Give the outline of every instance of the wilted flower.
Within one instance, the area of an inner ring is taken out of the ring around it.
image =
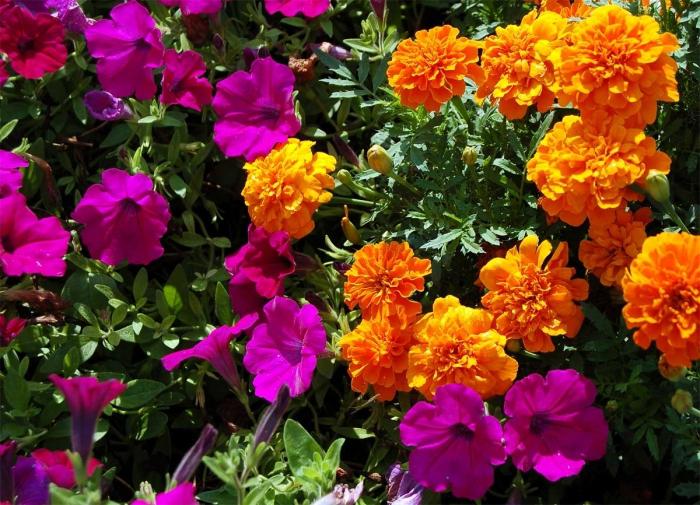
[[[423,486],[419,484],[409,472],[402,470],[401,465],[397,463],[390,467],[386,475],[387,485],[387,505],[422,505]]]
[[[401,441],[405,445],[413,448],[409,457],[409,472],[423,486],[437,492],[451,491],[455,497],[479,500],[494,482],[493,466],[505,463],[506,455],[502,442],[503,431],[497,418],[486,415],[483,401],[475,391],[461,384],[449,384],[437,388],[433,403],[422,401],[417,403],[406,413],[399,426]]]
[[[269,14],[280,13],[285,16],[290,17],[301,14],[309,18],[317,17],[327,11],[330,7],[330,0],[264,0],[265,8]]]
[[[311,504],[314,505],[353,505],[357,504],[363,491],[363,482],[360,482],[354,489],[345,484],[340,484],[336,485],[331,493],[322,497]]]
[[[578,474],[586,461],[600,459],[605,455],[608,433],[608,428],[602,409],[593,406],[596,394],[595,384],[574,370],[552,370],[544,377],[535,373],[515,382],[505,396],[504,411],[509,418],[504,427],[506,449],[516,467],[523,472],[533,469],[551,481]]]
[[[218,432],[211,424],[206,424],[203,429],[198,439],[183,457],[173,474],[172,478],[175,483],[182,483],[190,480],[201,462],[203,457],[211,451],[215,445]]]
[[[174,488],[167,492],[159,493],[155,496],[155,501],[148,501],[139,499],[132,502],[131,505],[199,505],[195,497],[196,489],[192,483],[187,482],[179,484]]]
[[[312,51],[318,50],[331,56],[336,59],[343,61],[347,60],[352,57],[352,52],[344,47],[332,44],[329,42],[323,42],[319,44],[310,44],[309,47]]]
[[[250,72],[238,71],[216,84],[216,94],[213,101],[213,108],[218,118],[214,126],[214,140],[225,155],[230,157],[243,156],[249,162],[266,155],[278,144],[284,142],[299,131],[301,124],[295,114],[293,96],[295,79],[293,73],[287,66],[278,63],[269,57],[256,59],[252,63]]]
[[[49,479],[53,483],[57,486],[68,489],[73,488],[76,484],[75,474],[73,465],[68,455],[67,451],[61,450],[36,449],[31,453],[31,457],[40,463]],[[96,458],[90,458],[86,470],[88,477],[92,476],[96,469],[102,465]]]
[[[92,257],[111,265],[116,265],[125,260],[132,264],[146,265],[162,256],[164,249],[159,241],[166,232],[171,217],[167,200],[153,189],[153,183],[149,177],[143,174],[130,175],[124,170],[112,168],[102,172],[101,183],[90,186],[72,214],[72,218],[83,225],[80,235]]]
[[[111,19],[100,20],[85,30],[85,37],[90,55],[97,59],[97,74],[100,83],[105,90],[118,97],[125,97],[133,95],[140,100],[150,100],[156,94],[156,87],[153,76],[153,69],[160,67],[163,62],[164,47],[161,41],[161,34],[148,10],[135,0],[131,0],[114,6],[110,12]]]
[[[662,376],[666,379],[672,382],[677,382],[686,375],[687,371],[686,367],[677,366],[673,366],[669,363],[667,358],[665,354],[661,354],[657,363],[657,367],[660,374]]]
[[[160,0],[162,4],[168,7],[178,7],[181,9],[183,16],[188,16],[202,14],[206,14],[211,15],[216,14],[222,9],[222,0]]]
[[[9,151],[0,150],[0,198],[2,198],[17,193],[22,186],[23,174],[19,169],[28,167],[29,163],[24,158]]]
[[[186,51],[179,53],[169,48],[165,53],[165,67],[162,78],[162,93],[160,99],[162,103],[168,105],[177,104],[200,112],[202,107],[211,103],[212,99],[212,85],[204,75],[206,71],[206,65],[201,55],[195,51]]]
[[[289,386],[291,396],[296,397],[304,393],[310,387],[318,356],[326,351],[326,333],[317,309],[312,305],[304,305],[301,309],[294,300],[276,296],[264,306],[264,321],[255,328],[251,339],[247,344],[243,363],[247,370],[255,376],[253,383],[255,395],[271,402],[274,401],[280,388],[284,385]]]
[[[130,119],[133,115],[131,110],[123,100],[114,96],[109,92],[101,90],[91,90],[84,95],[84,103],[89,114],[94,118],[101,121],[114,121]]]
[[[10,319],[0,313],[0,347],[8,346],[22,331],[26,324],[26,320],[19,318]]]
[[[0,199],[0,270],[7,276],[20,276],[26,274],[37,274],[52,277],[61,277],[65,273],[66,264],[63,258],[67,251],[70,235],[62,226],[60,221],[54,216],[40,219],[27,207],[25,199],[22,195],[16,194]]]

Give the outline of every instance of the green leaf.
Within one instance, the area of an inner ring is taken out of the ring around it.
[[[423,249],[439,249],[451,242],[459,238],[462,234],[462,229],[454,229],[431,240],[425,243],[420,247]]]
[[[5,397],[12,408],[23,412],[28,406],[30,398],[30,392],[28,384],[26,380],[18,374],[16,370],[10,368],[7,373],[3,382],[3,390]]]
[[[157,437],[164,433],[168,422],[168,416],[163,412],[156,410],[150,410],[143,415],[138,417],[136,432],[136,440],[145,440]]]
[[[128,389],[117,398],[116,403],[120,408],[129,410],[138,408],[144,406],[156,397],[165,389],[165,385],[160,382],[147,379],[137,379],[128,382]]]
[[[647,445],[652,456],[654,460],[659,461],[660,457],[659,452],[658,440],[655,431],[652,429],[648,429],[646,433],[646,439]]]
[[[173,175],[167,180],[172,190],[181,198],[185,198],[187,192],[188,186],[181,177],[177,175]]]
[[[586,319],[590,320],[597,330],[606,337],[611,338],[616,338],[615,332],[608,318],[603,315],[598,308],[591,304],[587,303],[582,303],[581,306]]]
[[[298,476],[302,475],[306,467],[313,464],[314,458],[314,454],[318,454],[323,458],[325,454],[322,448],[304,428],[303,426],[293,419],[288,419],[285,423],[283,431],[283,440],[290,468],[293,474]]]
[[[326,453],[325,462],[330,469],[334,472],[338,468],[340,464],[340,460],[341,452],[345,439],[340,438],[333,441],[329,447]]]
[[[146,269],[142,267],[137,274],[134,280],[132,289],[133,293],[134,300],[137,301],[145,296],[148,284],[148,273]]]
[[[233,322],[233,314],[230,299],[227,291],[221,282],[218,281],[215,292],[215,313],[220,322],[224,325],[231,325]]]
[[[183,307],[183,303],[182,299],[178,290],[175,286],[169,284],[164,287],[163,292],[164,297],[167,305],[172,313],[177,314]]]
[[[0,142],[2,141],[10,135],[18,123],[18,119],[14,119],[10,121],[9,121],[1,127],[0,128]]]

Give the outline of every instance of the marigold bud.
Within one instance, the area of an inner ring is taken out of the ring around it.
[[[367,151],[367,158],[369,166],[375,171],[381,174],[386,175],[392,171],[393,167],[393,162],[387,151],[381,145],[374,145]]]
[[[646,179],[645,185],[645,189],[651,198],[658,202],[663,203],[668,202],[670,198],[670,190],[668,178],[662,173],[652,169]]]
[[[506,349],[512,353],[516,353],[520,351],[522,346],[519,339],[509,339],[506,344]]]
[[[609,400],[606,404],[605,409],[608,411],[613,412],[618,410],[619,406],[618,402],[615,400]]]
[[[689,411],[693,406],[693,401],[692,396],[687,390],[677,389],[671,399],[671,405],[678,413],[683,414]]]
[[[687,372],[687,368],[678,366],[673,366],[669,364],[666,358],[666,354],[662,354],[658,361],[658,370],[661,375],[668,380],[672,382],[676,382],[685,376]]]
[[[361,236],[354,224],[350,221],[348,208],[345,204],[345,216],[341,220],[341,227],[345,236],[347,240],[353,244],[357,245],[362,242]]]
[[[477,149],[471,146],[464,147],[462,154],[462,159],[466,166],[469,167],[473,166],[477,162],[478,153]]]
[[[353,188],[354,182],[351,174],[348,170],[344,169],[340,169],[335,173],[336,179],[346,186]]]

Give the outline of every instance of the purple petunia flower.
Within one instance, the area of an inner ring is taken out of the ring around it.
[[[423,487],[413,478],[409,472],[402,470],[400,464],[394,464],[389,469],[386,476],[388,489],[387,490],[387,505],[421,505],[422,499]]]
[[[409,472],[422,486],[437,492],[451,491],[454,496],[474,500],[480,499],[494,482],[493,466],[503,464],[507,457],[502,441],[503,431],[496,417],[485,415],[484,403],[477,392],[461,384],[449,384],[438,387],[432,403],[421,401],[414,405],[406,414],[400,424],[400,436],[403,443],[414,448],[409,457]]]
[[[316,17],[327,11],[330,7],[330,0],[265,0],[265,7],[268,13],[273,14],[278,12],[288,17],[294,16],[297,14],[302,14],[310,19]]]
[[[13,439],[7,442],[0,443],[0,503],[6,502],[11,503],[14,494],[12,474],[12,467],[14,466],[16,454],[17,444]]]
[[[207,361],[233,389],[238,389],[240,385],[240,379],[230,349],[230,342],[237,336],[253,327],[258,321],[257,313],[243,317],[235,326],[223,326],[214,330],[205,338],[191,348],[174,352],[160,359],[166,371],[171,371],[178,367],[184,360],[195,358]]]
[[[596,389],[594,383],[574,370],[551,370],[544,379],[540,374],[532,374],[514,383],[505,396],[504,412],[510,418],[505,425],[506,450],[519,470],[526,471],[533,469],[551,481],[578,474],[587,460],[599,459],[605,455],[608,433],[608,428],[602,409],[592,406],[596,395]]]
[[[179,7],[185,16],[193,15],[206,14],[210,15],[218,13],[222,8],[222,0],[160,0],[162,4],[168,7]]]
[[[134,0],[130,0],[114,7],[110,12],[111,20],[101,20],[86,29],[85,36],[90,55],[98,59],[97,66],[98,79],[103,88],[117,97],[125,97],[133,95],[140,100],[149,100],[156,94],[156,87],[153,76],[153,69],[161,66],[163,62],[164,47],[161,41],[161,33],[146,8]]]
[[[0,270],[7,276],[20,276],[26,274],[37,274],[54,277],[60,277],[65,273],[66,264],[63,258],[67,251],[70,235],[62,226],[60,221],[54,216],[40,219],[27,207],[25,199],[21,194],[15,194],[0,199]]]
[[[247,345],[243,362],[247,370],[255,376],[253,383],[255,395],[270,402],[274,401],[280,388],[284,385],[289,387],[291,397],[298,397],[310,387],[318,356],[324,353],[326,348],[326,334],[318,311],[312,304],[301,307],[293,300],[277,296],[263,306],[264,322],[254,329],[252,337]]]
[[[19,169],[28,167],[29,163],[23,158],[11,152],[0,150],[0,198],[14,194],[18,192],[22,186],[23,174]]]
[[[75,377],[66,379],[52,373],[48,378],[63,395],[71,413],[72,432],[71,437],[73,451],[77,452],[82,458],[83,462],[87,462],[92,449],[97,420],[106,406],[126,390],[127,386],[120,381],[112,379],[104,381],[99,381],[93,377]]]
[[[194,51],[187,51],[180,53],[174,50],[166,50],[165,55],[165,66],[162,79],[162,92],[160,100],[163,104],[169,105],[176,104],[196,110],[201,111],[202,107],[211,103],[212,99],[212,84],[203,76],[206,72],[206,65],[201,55]]]
[[[364,485],[363,482],[359,482],[357,486],[351,489],[347,484],[337,484],[331,492],[315,501],[312,505],[356,505],[358,502],[362,494]]]
[[[213,108],[218,117],[214,127],[214,139],[225,155],[231,157],[244,156],[247,162],[268,154],[276,144],[284,142],[299,131],[301,125],[294,112],[293,91],[295,79],[293,72],[286,66],[276,62],[271,58],[263,58],[253,61],[250,72],[238,71],[217,84],[216,94],[213,100]]]
[[[176,487],[169,491],[157,494],[153,503],[145,500],[136,500],[130,505],[199,505],[195,498],[196,489],[194,485],[188,482],[177,485]]]
[[[84,225],[80,235],[92,257],[111,265],[116,265],[125,260],[132,264],[146,265],[162,256],[164,250],[160,241],[166,232],[171,216],[167,200],[153,189],[153,183],[149,177],[143,174],[131,175],[121,169],[111,168],[102,172],[102,183],[91,185],[72,214],[73,219]]]
[[[87,18],[79,4],[74,0],[46,0],[44,3],[45,7],[55,12],[55,16],[61,21],[67,30],[76,33],[84,33],[88,27],[95,23],[95,19]]]
[[[12,478],[14,487],[15,503],[23,505],[49,505],[50,501],[50,478],[43,465],[33,457],[19,457],[16,463],[12,469]]]
[[[84,95],[84,103],[89,114],[94,118],[101,121],[115,121],[129,119],[133,116],[132,111],[123,100],[114,96],[109,92],[101,90],[91,90]]]
[[[263,306],[270,298],[284,294],[284,278],[294,273],[296,264],[291,246],[291,239],[288,233],[281,231],[270,233],[261,228],[250,225],[248,231],[248,242],[235,253],[225,259],[225,267],[232,277],[229,286],[229,293],[234,311],[241,315],[260,312]]]

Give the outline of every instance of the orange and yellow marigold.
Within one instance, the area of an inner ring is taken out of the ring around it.
[[[343,336],[339,342],[343,358],[350,364],[348,370],[351,377],[351,386],[354,391],[365,393],[369,385],[373,386],[374,390],[382,401],[389,401],[393,399],[397,391],[409,391],[406,376],[406,371],[408,367],[408,351],[413,342],[413,327],[402,328],[394,325],[386,318],[363,320],[353,331]]]
[[[432,313],[428,314],[416,323],[416,344],[409,350],[409,364],[407,374],[409,386],[418,389],[427,399],[432,399],[438,387],[445,384],[463,384],[470,387],[480,394],[484,399],[505,393],[516,377],[518,366],[517,361],[505,353],[506,337],[492,329],[492,316],[484,309],[475,309],[462,306],[454,296],[435,299]]]
[[[645,226],[652,221],[651,209],[647,207],[639,209],[635,212],[628,211],[623,208],[602,212],[590,221],[588,233],[588,239],[581,242],[579,248],[579,258],[585,267],[600,279],[601,284],[608,286],[619,284],[628,266],[640,251],[647,236]]]
[[[302,238],[314,229],[313,215],[320,205],[329,201],[333,195],[326,190],[334,188],[334,180],[329,174],[335,169],[336,161],[334,157],[324,153],[312,153],[313,142],[291,138],[286,143],[278,145],[267,155],[245,164],[244,169],[248,172],[245,186],[242,193],[253,224],[270,232],[285,231],[295,238]]]
[[[390,319],[393,325],[406,327],[412,322],[421,311],[420,302],[410,300],[410,296],[417,291],[424,291],[424,277],[431,273],[431,260],[417,258],[407,242],[382,242],[377,244],[367,244],[355,253],[353,266],[346,273],[346,282],[344,286],[345,303],[352,309],[359,306],[363,318],[368,319],[383,318]]]
[[[582,224],[589,215],[603,209],[614,209],[624,206],[626,201],[638,200],[642,197],[630,187],[633,183],[643,185],[650,171],[655,170],[665,174],[669,172],[671,159],[664,153],[657,151],[654,139],[646,136],[641,129],[626,127],[621,118],[608,118],[604,112],[599,112],[587,121],[578,116],[566,116],[544,137],[533,158],[527,163],[527,178],[536,184],[542,195],[540,203],[549,215],[558,217],[568,224],[575,226]]]
[[[509,250],[505,258],[494,258],[481,269],[479,278],[488,291],[482,298],[482,304],[495,318],[495,328],[510,339],[522,339],[526,350],[534,352],[547,352],[555,350],[551,337],[556,336],[574,337],[578,333],[584,318],[581,308],[576,302],[585,300],[588,296],[588,283],[583,279],[573,279],[575,269],[566,266],[568,261],[568,245],[562,241],[547,262],[553,247],[547,240],[539,244],[538,236],[530,235],[523,240],[520,245]]]
[[[593,11],[593,7],[586,4],[584,0],[574,0],[573,3],[568,0],[542,0],[539,9],[541,12],[546,11],[554,12],[566,18],[583,18],[588,16]]]
[[[646,350],[654,340],[658,349],[665,354],[668,363],[672,366],[689,367],[694,360],[700,359],[700,237],[684,233],[663,233],[646,239],[641,251],[633,261],[622,281],[623,294],[626,304],[622,312],[628,328],[635,328],[634,341]]]
[[[454,96],[461,96],[465,91],[465,77],[469,76],[477,68],[478,56],[478,43],[463,37],[459,37],[459,30],[449,25],[444,25],[427,30],[417,31],[415,40],[409,39],[403,40],[394,52],[388,65],[387,74],[389,84],[400,99],[403,105],[413,108],[423,105],[428,111],[436,111]]]

